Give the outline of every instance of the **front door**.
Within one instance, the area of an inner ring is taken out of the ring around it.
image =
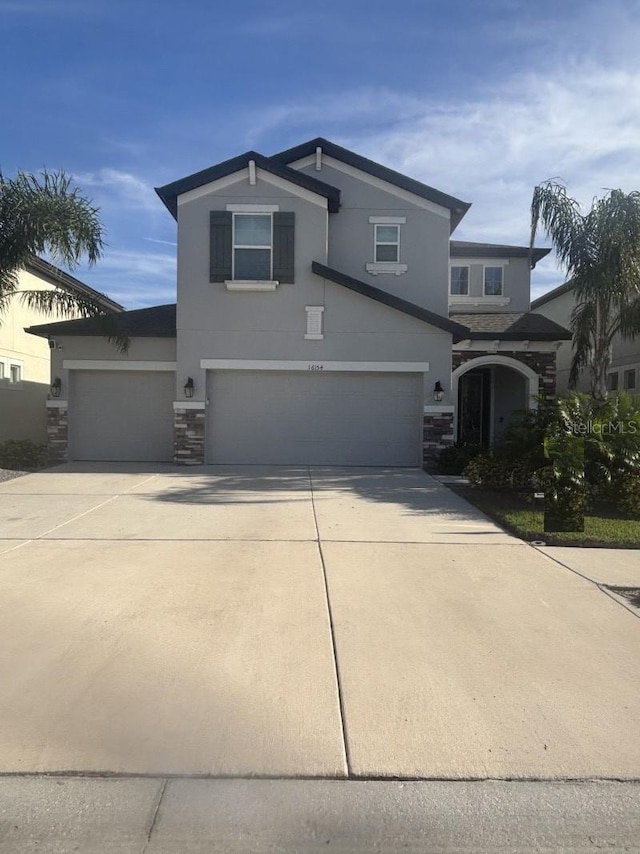
[[[460,377],[458,388],[458,443],[480,445],[484,447],[488,447],[490,440],[491,373],[490,369],[478,369],[467,372]]]

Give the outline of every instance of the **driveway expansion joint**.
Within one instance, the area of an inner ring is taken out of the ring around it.
[[[142,849],[141,854],[145,854],[148,848],[157,820],[161,804],[164,796],[168,781],[167,778],[163,778],[162,784],[158,796],[153,813],[147,834],[146,841]]]

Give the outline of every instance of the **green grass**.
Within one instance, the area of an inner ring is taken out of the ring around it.
[[[543,511],[533,507],[522,495],[507,490],[503,491],[488,490],[477,487],[454,486],[456,492],[516,536],[526,541],[541,540],[550,545],[631,548],[640,549],[640,520],[623,517],[611,507],[600,507],[585,514],[584,532],[573,532],[553,533],[544,531],[544,516]]]

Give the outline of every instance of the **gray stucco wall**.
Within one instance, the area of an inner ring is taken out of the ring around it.
[[[440,213],[425,208],[369,184],[330,166],[325,161],[320,172],[315,171],[314,165],[302,167],[301,171],[341,189],[341,205],[340,212],[329,216],[329,266],[445,316],[447,312],[448,248],[450,229],[449,210],[440,207]],[[400,275],[390,274],[373,275],[366,270],[366,264],[374,261],[374,225],[368,221],[370,216],[406,217],[406,223],[400,225],[400,263],[408,265],[408,270]]]
[[[186,376],[192,376],[196,384],[195,400],[203,400],[205,393],[205,373],[200,367],[200,360],[217,358],[238,359],[386,361],[428,361],[431,365],[429,379],[440,379],[446,387],[450,376],[450,334],[324,280],[311,272],[312,261],[327,263],[328,216],[327,209],[271,184],[259,170],[256,186],[249,185],[248,177],[215,193],[207,194],[180,204],[178,218],[178,385],[183,384]],[[278,204],[281,211],[294,211],[296,216],[295,239],[295,284],[281,284],[274,292],[258,293],[229,292],[224,283],[209,282],[209,211],[224,210],[229,203]],[[324,339],[319,341],[306,339],[306,305],[324,306]],[[371,283],[384,288],[381,278],[371,278]],[[445,268],[447,241],[445,237]]]

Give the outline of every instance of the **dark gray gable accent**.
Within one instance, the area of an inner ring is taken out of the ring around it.
[[[313,177],[290,168],[286,165],[253,151],[249,151],[241,155],[161,187],[154,189],[173,216],[177,220],[177,200],[179,196],[189,191],[213,182],[218,179],[235,173],[247,167],[250,160],[254,161],[257,167],[327,199],[329,212],[338,212],[340,205],[340,190]]]
[[[274,212],[273,217],[273,279],[281,283],[294,283],[295,251],[295,212]]]
[[[233,226],[233,214],[229,211],[210,211],[210,282],[224,282],[232,278]]]
[[[451,230],[453,231],[470,207],[470,203],[465,202],[373,161],[323,138],[319,137],[273,155],[270,160],[285,164],[289,164],[315,153],[317,147],[333,158],[398,187],[450,210],[451,214]]]
[[[312,265],[312,270],[315,274],[388,306],[425,322],[452,334],[454,343],[469,337],[469,330],[463,326],[431,311],[383,291],[366,283],[314,261]]]
[[[176,303],[148,308],[124,311],[109,316],[113,318],[114,329],[131,337],[149,337],[176,338]],[[29,327],[24,331],[41,337],[74,336],[90,336],[103,337],[109,334],[111,330],[105,331],[104,318],[94,317],[43,324]]]
[[[552,250],[548,248],[533,248],[509,245],[483,243],[451,240],[450,245],[450,258],[472,258],[476,257],[489,258],[493,257],[504,258],[526,257],[530,259],[531,269],[535,268],[537,262],[549,254]]]

